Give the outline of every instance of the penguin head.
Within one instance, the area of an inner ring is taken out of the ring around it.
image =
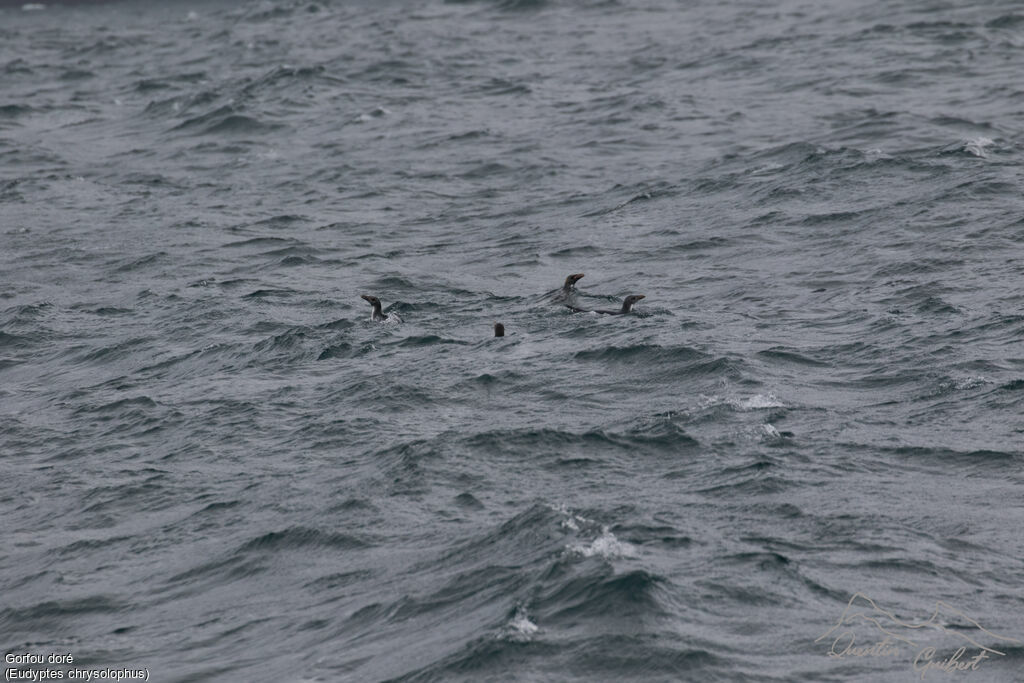
[[[630,295],[625,298],[623,304],[623,310],[628,311],[639,301],[645,298],[645,295]]]

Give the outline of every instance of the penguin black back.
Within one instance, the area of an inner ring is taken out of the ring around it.
[[[620,315],[630,313],[633,305],[646,296],[644,295],[630,295],[624,298],[622,306],[619,310],[608,310],[604,309],[592,310],[582,309],[571,306],[566,306],[574,312],[591,312],[608,315]]]

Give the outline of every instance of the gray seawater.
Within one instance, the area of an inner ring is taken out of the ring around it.
[[[683,3],[666,0],[541,0],[368,2],[265,0],[259,2],[3,4],[0,17],[0,640],[5,654],[72,653],[76,668],[149,670],[153,681],[1024,681],[1024,79],[1024,3],[967,0]],[[545,297],[571,272],[585,272],[577,299],[584,308],[614,307],[627,293],[647,295],[631,316],[575,314]],[[888,639],[862,618],[830,632],[849,604],[901,633],[868,653],[828,656],[845,631],[863,648]],[[955,656],[989,655],[973,668],[951,673],[913,668]],[[362,293],[377,295],[404,323],[373,324]],[[17,675],[48,667],[4,664]]]

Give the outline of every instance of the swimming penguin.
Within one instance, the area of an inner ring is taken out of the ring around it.
[[[584,277],[584,273],[577,273],[575,274],[571,274],[566,278],[561,291],[564,295],[568,295],[574,292],[574,287],[576,282]]]
[[[562,287],[558,289],[547,292],[543,297],[542,301],[549,301],[555,303],[571,303],[575,302],[577,292],[575,288],[575,283],[584,277],[584,273],[575,273],[567,276]]]
[[[575,312],[592,312],[600,314],[615,315],[621,315],[630,313],[633,305],[646,296],[644,295],[628,295],[624,300],[621,309],[617,310],[595,310],[591,311],[586,309],[582,309],[571,306],[566,307]]]
[[[372,310],[370,320],[377,322],[402,322],[401,318],[395,311],[387,314],[382,313],[380,300],[376,297],[369,295],[361,295],[362,298],[372,305]]]
[[[505,332],[504,327],[502,323],[495,323],[494,328],[494,337],[503,337]]]

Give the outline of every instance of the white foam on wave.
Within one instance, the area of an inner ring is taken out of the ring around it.
[[[592,557],[596,555],[609,559],[624,557],[634,558],[638,556],[637,548],[630,543],[621,541],[609,530],[608,526],[601,526],[599,535],[588,542],[582,541],[569,544],[565,547],[566,551],[586,557]],[[577,534],[588,531],[592,534],[598,525],[595,521],[575,513],[563,503],[556,506],[549,504],[549,508],[564,516],[560,526]]]
[[[529,640],[540,630],[537,624],[531,621],[525,607],[519,606],[510,622],[506,625],[503,631],[503,635],[506,639],[518,642],[524,642]]]
[[[365,123],[375,119],[384,117],[392,113],[391,111],[382,106],[378,106],[371,111],[370,112],[361,114],[357,117],[356,122],[361,123]]]
[[[613,533],[609,531],[607,527],[603,527],[601,535],[588,544],[578,543],[568,546],[568,550],[586,557],[591,557],[599,555],[607,559],[612,559],[624,557],[633,558],[639,556],[636,547],[629,543],[618,540]]]
[[[942,387],[955,390],[969,390],[981,386],[992,383],[992,380],[982,376],[969,376],[965,377],[952,378],[942,383]]]
[[[737,407],[743,410],[754,410],[772,408],[778,408],[785,407],[785,404],[773,394],[770,393],[766,395],[759,394],[736,403]]]
[[[27,3],[22,6],[22,11],[40,11],[46,8],[45,4],[41,3]]]
[[[561,522],[561,527],[575,531],[579,531],[581,526],[592,523],[593,521],[575,513],[563,502],[558,505],[548,505],[550,509],[561,514],[564,518]]]
[[[985,148],[994,144],[993,140],[989,138],[978,136],[980,137],[965,141],[963,145],[963,151],[980,158],[986,158],[987,156]]]
[[[767,175],[784,168],[783,164],[775,162],[768,162],[768,163],[755,167],[749,170],[749,175]]]
[[[704,409],[720,405],[727,405],[737,410],[746,411],[788,407],[773,393],[759,394],[743,399],[731,397],[729,398],[716,395],[699,397],[699,408]]]

